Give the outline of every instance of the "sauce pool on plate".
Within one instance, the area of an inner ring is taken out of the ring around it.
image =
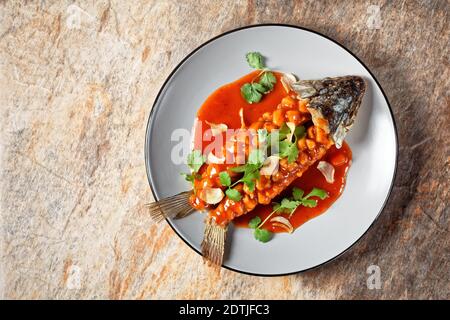
[[[318,200],[316,207],[312,208],[301,206],[298,207],[289,219],[294,230],[309,220],[321,214],[329,208],[340,196],[345,186],[347,171],[351,164],[351,159],[352,155],[350,147],[345,142],[339,150],[333,145],[322,160],[331,163],[335,168],[334,183],[328,183],[323,175],[317,168],[317,163],[309,168],[301,177],[296,179],[289,188],[273,201],[276,202],[284,197],[291,195],[293,187],[297,187],[305,191],[305,194],[309,193],[314,187],[327,191],[328,197],[323,200]],[[274,210],[271,205],[260,206],[255,207],[255,210],[234,220],[235,225],[241,227],[247,227],[250,220],[256,216],[260,217],[262,221]],[[285,232],[285,230],[274,226],[269,222],[264,225],[264,228],[272,232]],[[282,217],[288,218],[289,214],[281,214]],[[319,199],[313,197],[312,199]]]

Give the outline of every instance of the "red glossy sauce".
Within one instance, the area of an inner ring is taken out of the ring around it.
[[[210,128],[206,121],[217,124],[222,123],[226,124],[229,129],[236,129],[241,127],[239,111],[243,107],[245,122],[247,126],[256,121],[266,112],[275,110],[280,101],[287,94],[280,80],[280,74],[276,73],[277,81],[272,91],[263,97],[259,103],[249,104],[242,98],[240,91],[242,85],[257,78],[259,73],[255,71],[233,82],[221,87],[209,96],[199,110],[197,115],[202,127],[201,134],[195,137],[195,147],[203,149],[215,139],[206,142],[202,137],[206,130]],[[351,150],[345,142],[340,150],[333,145],[322,160],[332,163],[335,168],[335,180],[333,184],[327,183],[321,172],[316,168],[316,164],[309,169],[288,188],[276,201],[286,196],[291,196],[293,186],[297,186],[305,191],[305,195],[315,187],[323,189],[328,192],[329,197],[324,200],[319,200],[317,207],[311,208],[300,206],[289,220],[295,229],[307,221],[323,213],[339,198],[345,185],[346,174],[351,163],[352,155]],[[242,227],[248,227],[248,222],[257,215],[263,220],[272,212],[272,205],[258,205],[255,210],[234,220],[235,225]],[[268,222],[263,227],[273,232],[284,232],[284,230],[273,226]],[[286,219],[289,215],[282,214]]]
[[[292,187],[297,187],[305,191],[305,195],[311,191],[315,187],[322,189],[327,191],[329,197],[323,200],[316,198],[311,199],[318,199],[318,205],[313,208],[299,206],[289,220],[293,227],[297,228],[309,220],[321,214],[329,208],[340,196],[345,186],[346,176],[348,169],[351,164],[352,153],[350,148],[345,142],[339,150],[333,145],[322,160],[332,163],[337,163],[340,157],[347,160],[339,165],[334,165],[335,168],[334,183],[327,183],[322,173],[317,169],[316,164],[309,168],[300,178],[296,179],[290,187],[273,201],[277,202],[284,197],[290,197],[292,194]],[[247,227],[250,220],[256,216],[260,217],[262,221],[273,211],[271,204],[264,206],[258,205],[255,210],[234,220],[235,225],[242,227]],[[264,228],[273,232],[286,232],[278,227],[273,227],[270,222],[264,225]],[[282,217],[288,218],[288,214],[281,214]]]
[[[197,126],[201,125],[201,130],[193,130],[197,133],[194,138],[195,148],[204,150],[207,146],[215,141],[214,137],[204,136],[205,132],[211,127],[205,121],[218,124],[222,123],[227,125],[229,129],[239,129],[241,126],[239,111],[242,107],[245,124],[249,125],[256,121],[266,112],[273,111],[280,102],[282,98],[286,96],[286,92],[280,80],[280,74],[275,72],[277,81],[272,91],[264,96],[259,103],[248,104],[241,95],[240,90],[241,86],[258,78],[260,71],[254,71],[235,81],[219,88],[209,96],[197,112],[198,121]],[[225,142],[225,133],[222,137]]]
[[[234,129],[240,128],[239,110],[243,107],[244,113],[244,118],[247,125],[257,121],[260,116],[265,112],[274,110],[284,96],[286,96],[286,92],[283,87],[280,80],[280,74],[275,73],[277,80],[273,90],[268,94],[263,97],[259,103],[249,104],[242,98],[240,91],[242,85],[251,81],[258,77],[259,71],[255,71],[231,83],[222,86],[209,96],[197,113],[199,120],[206,120],[212,123],[223,123]]]

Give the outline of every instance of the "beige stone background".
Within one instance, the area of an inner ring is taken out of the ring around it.
[[[1,201],[0,297],[9,299],[24,298],[149,299],[172,298],[272,299],[377,298],[450,298],[449,259],[449,122],[450,118],[449,25],[450,3],[444,0],[426,1],[170,1],[41,1],[0,1]],[[398,174],[390,201],[378,220],[358,244],[337,260],[318,269],[292,276],[268,278],[253,277],[226,270],[218,277],[203,264],[200,257],[184,244],[166,224],[154,226],[142,205],[152,199],[145,173],[143,147],[146,121],[157,92],[170,72],[184,56],[211,37],[240,26],[266,22],[290,23],[319,31],[340,42],[360,57],[378,78],[390,100],[398,124],[400,145]],[[368,290],[366,269],[373,263],[381,267],[381,290]],[[380,6],[381,28],[369,28],[374,20],[370,5]]]

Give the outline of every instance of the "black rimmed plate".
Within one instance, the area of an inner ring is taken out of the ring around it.
[[[349,170],[346,187],[342,195],[324,214],[307,222],[292,234],[278,234],[269,242],[264,244],[254,240],[250,229],[233,228],[228,237],[229,244],[223,266],[232,270],[254,275],[275,276],[296,273],[319,266],[337,257],[358,241],[370,227],[384,208],[392,188],[396,169],[398,148],[396,128],[388,101],[376,79],[358,58],[338,43],[316,32],[293,26],[272,24],[251,26],[230,31],[212,39],[193,51],[178,65],[165,82],[156,99],[148,122],[145,145],[145,156],[148,179],[155,199],[160,199],[189,189],[189,185],[179,174],[188,170],[179,157],[180,138],[190,131],[198,109],[207,97],[220,86],[238,79],[250,71],[245,59],[245,53],[258,50],[265,56],[271,69],[294,73],[301,79],[317,79],[329,76],[354,75],[362,76],[367,82],[368,88],[354,125],[346,139],[353,152],[353,163]],[[167,221],[177,234],[193,249],[199,253],[203,234],[204,214],[195,213],[187,218]]]

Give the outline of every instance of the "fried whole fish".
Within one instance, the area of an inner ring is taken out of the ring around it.
[[[311,165],[322,158],[333,144],[340,148],[347,133],[354,121],[366,89],[365,81],[361,77],[355,76],[346,76],[319,80],[299,81],[291,84],[291,90],[297,94],[298,103],[297,105],[300,112],[310,112],[312,122],[307,130],[307,136],[298,141],[299,155],[293,164],[280,159],[280,168],[277,173],[271,176],[261,175],[256,182],[256,190],[250,191],[242,182],[233,188],[245,194],[240,201],[235,201],[225,198],[210,212],[206,220],[205,232],[202,247],[203,257],[215,265],[221,265],[223,261],[224,246],[228,224],[235,218],[253,210],[257,204],[268,204],[297,178],[301,176]],[[296,105],[286,106],[280,104],[276,111],[265,117],[265,122],[263,126],[267,128],[267,122],[271,122],[276,130],[282,126],[279,119],[280,109],[287,122],[289,112],[295,110]],[[257,124],[254,128],[260,128]]]

